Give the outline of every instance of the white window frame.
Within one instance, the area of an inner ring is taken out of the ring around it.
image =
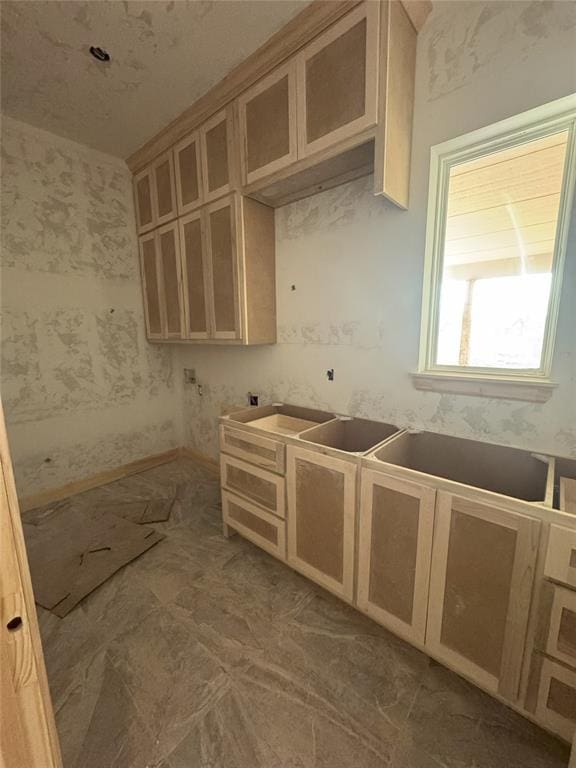
[[[576,173],[576,93],[432,147],[430,173],[419,363],[418,372],[413,375],[415,388],[430,390],[540,401],[548,400],[555,384],[550,380],[570,219],[573,204]],[[557,230],[552,267],[552,280],[549,306],[544,335],[540,369],[508,369],[439,365],[435,362],[436,354],[449,177],[452,166],[563,130],[569,131],[566,153],[563,182],[559,206]]]

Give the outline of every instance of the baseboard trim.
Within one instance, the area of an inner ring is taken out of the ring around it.
[[[176,448],[166,452],[146,457],[112,469],[106,470],[86,478],[20,498],[19,502],[21,511],[23,512],[64,499],[72,495],[80,493],[141,472],[169,462],[179,457],[182,449]]]

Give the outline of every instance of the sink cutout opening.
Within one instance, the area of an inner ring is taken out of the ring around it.
[[[364,453],[398,432],[398,428],[388,424],[361,419],[348,419],[333,421],[315,428],[301,435],[301,438],[309,442],[334,448],[349,453]]]

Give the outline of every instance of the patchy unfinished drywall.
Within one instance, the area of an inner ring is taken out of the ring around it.
[[[121,161],[7,118],[2,123],[2,295],[1,310],[2,356],[1,374],[2,394],[19,493],[27,494],[85,477],[106,469],[175,447],[180,443],[171,349],[148,344],[145,337],[130,175]]]
[[[362,179],[277,210],[276,217],[277,254],[278,346],[263,348],[182,347],[174,352],[178,359],[176,370],[193,367],[202,386],[201,397],[193,386],[184,387],[184,419],[187,444],[215,456],[217,452],[216,422],[222,408],[238,403],[246,406],[248,391],[260,394],[261,402],[284,401],[463,436],[576,456],[576,358],[574,310],[576,303],[576,224],[572,224],[553,374],[559,388],[548,403],[538,404],[415,391],[408,372],[417,370],[430,146],[575,91],[576,5],[562,2],[435,2],[432,14],[419,37],[413,160],[410,209],[406,213],[372,194],[372,178]],[[327,381],[326,370],[334,367],[334,382]]]

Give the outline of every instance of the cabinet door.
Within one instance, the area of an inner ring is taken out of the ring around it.
[[[163,227],[158,230],[158,244],[160,263],[161,280],[160,284],[161,308],[164,316],[165,338],[182,338],[183,332],[182,279],[180,261],[178,228],[177,223],[174,222]]]
[[[154,198],[156,205],[156,225],[161,225],[175,218],[177,214],[175,186],[174,179],[174,167],[172,150],[158,159],[154,164],[153,170],[154,190]]]
[[[298,154],[302,157],[325,148],[375,125],[377,121],[378,49],[380,2],[365,2],[305,48],[298,58]]]
[[[241,151],[243,182],[248,184],[283,168],[296,160],[297,156],[296,89],[296,61],[292,62],[276,70],[270,75],[257,83],[239,98],[239,110],[241,137]]]
[[[540,528],[540,521],[501,508],[483,505],[445,492],[438,492],[431,576],[426,644],[430,650],[450,666],[487,688],[512,700],[517,699]]]
[[[206,208],[208,243],[210,263],[211,326],[213,337],[217,339],[236,339],[240,336],[236,227],[236,207],[234,199],[229,198],[212,204]]]
[[[188,213],[198,207],[203,201],[203,191],[200,155],[200,142],[198,133],[195,133],[185,139],[176,146],[174,151],[175,163],[176,186],[178,210],[180,215]]]
[[[231,108],[217,114],[204,124],[200,130],[203,181],[205,201],[209,202],[229,193],[231,189],[232,145],[233,122]]]
[[[206,299],[209,289],[209,283],[207,263],[207,254],[203,219],[200,209],[191,214],[179,220],[182,261],[182,280],[184,296],[185,336],[191,339],[209,339],[208,304]]]
[[[389,477],[377,471],[362,469],[358,567],[358,607],[382,624],[406,639],[424,644],[425,636],[434,515],[435,491],[426,487]]]
[[[151,229],[156,225],[155,211],[156,207],[155,198],[155,187],[153,181],[153,168],[148,168],[135,176],[134,181],[135,203],[138,234],[146,232]]]
[[[163,339],[164,324],[161,306],[160,293],[161,284],[157,242],[157,234],[153,232],[139,238],[142,284],[147,338],[152,339]]]
[[[353,582],[355,538],[356,464],[295,446],[289,445],[287,449],[288,539],[288,561],[294,568],[334,593],[351,601],[353,597]]]

